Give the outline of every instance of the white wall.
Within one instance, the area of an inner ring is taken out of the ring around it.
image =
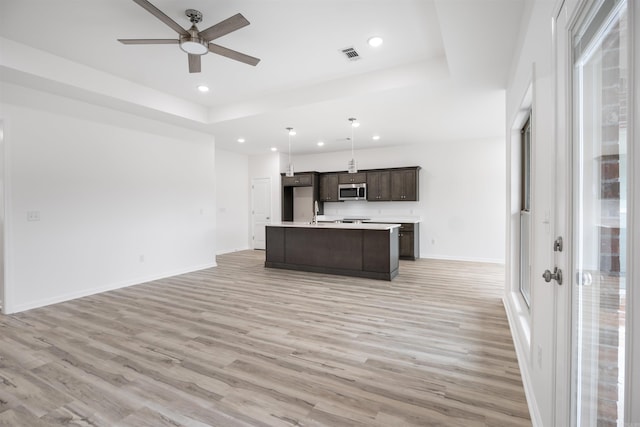
[[[249,161],[248,156],[223,150],[216,150],[215,165],[216,183],[216,204],[217,208],[216,223],[216,250],[218,254],[226,253],[250,248],[249,225],[250,197],[246,194],[250,187],[249,172]]]
[[[3,84],[3,102],[0,106],[0,120],[4,121],[4,135],[6,162],[6,308],[9,313],[215,265],[215,202],[214,143],[212,137],[53,95]],[[28,211],[39,211],[40,221],[27,221]]]
[[[360,215],[381,217],[408,216],[421,217],[420,232],[421,257],[495,262],[504,263],[505,154],[504,138],[474,140],[361,150],[357,150],[355,155],[359,169],[368,169],[411,166],[420,166],[419,202],[359,202],[325,203],[325,214],[351,216]],[[294,156],[293,161],[296,171],[344,171],[351,156],[349,152],[331,153]]]

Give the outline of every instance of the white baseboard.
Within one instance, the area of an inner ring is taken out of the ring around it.
[[[511,304],[503,297],[502,301],[507,317],[518,362],[526,398],[533,427],[544,427],[542,419],[533,388],[531,373],[527,361],[526,350],[523,346],[523,339],[519,336],[520,332],[513,311]]]
[[[225,254],[230,253],[247,250],[253,250],[253,248],[248,247],[244,247],[244,248],[224,249],[216,251],[216,255],[221,255]]]
[[[123,288],[148,282],[184,274],[209,268],[216,267],[218,263],[214,262],[185,268],[138,278],[109,284],[93,288],[81,290],[82,291],[72,292],[22,304],[19,304],[12,307],[6,307],[5,314],[11,314],[59,303],[96,294]]]
[[[421,255],[420,259],[429,259],[446,260],[457,261],[476,262],[487,263],[500,264],[504,265],[505,263],[504,259],[485,258],[477,257],[461,257],[457,256],[437,255],[429,254],[427,255]]]

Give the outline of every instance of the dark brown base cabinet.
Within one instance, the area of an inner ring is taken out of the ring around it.
[[[405,223],[401,224],[399,236],[399,257],[402,259],[411,260],[415,260],[420,257],[419,232],[419,223]]]
[[[405,260],[415,260],[420,258],[420,242],[419,223],[402,223],[399,232],[399,258]]]
[[[361,277],[384,280],[391,280],[398,275],[399,267],[399,227],[388,230],[347,229],[304,227],[266,226],[266,256],[265,267],[286,269]]]

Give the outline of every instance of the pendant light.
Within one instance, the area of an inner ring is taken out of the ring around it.
[[[293,164],[291,160],[291,136],[295,135],[296,133],[291,126],[286,128],[288,132],[288,148],[289,158],[288,167],[286,172],[286,176],[289,177],[293,177],[294,175],[294,168]]]
[[[348,119],[351,123],[351,145],[352,157],[350,161],[348,163],[348,173],[356,173],[358,172],[357,167],[357,165],[354,154],[354,128],[358,127],[360,124],[358,123],[356,118],[350,118]]]

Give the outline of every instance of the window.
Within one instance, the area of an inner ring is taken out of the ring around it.
[[[521,130],[521,148],[520,153],[521,161],[520,184],[521,187],[520,196],[520,273],[519,290],[527,306],[530,307],[530,292],[531,288],[530,277],[530,246],[531,224],[531,215],[530,211],[531,205],[531,114],[530,112]]]

